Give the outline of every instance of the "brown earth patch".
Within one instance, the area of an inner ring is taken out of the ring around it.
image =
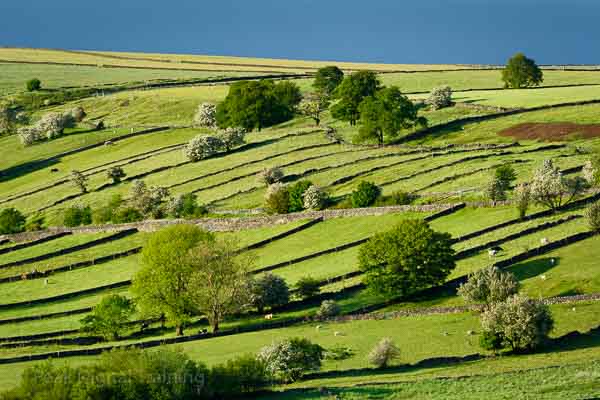
[[[600,137],[600,124],[587,124],[565,123],[522,123],[501,131],[498,135],[514,137],[520,139],[538,139],[551,141],[562,140],[571,140],[576,139]]]

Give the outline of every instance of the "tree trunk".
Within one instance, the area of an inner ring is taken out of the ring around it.
[[[179,324],[177,325],[176,326],[176,336],[182,336],[183,334],[183,325]]]
[[[218,319],[214,319],[211,325],[213,333],[217,332],[219,329],[219,323]]]
[[[316,127],[317,126],[321,125],[320,124],[320,119],[319,118],[315,118]]]

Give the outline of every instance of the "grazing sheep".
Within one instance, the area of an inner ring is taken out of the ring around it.
[[[553,258],[552,257],[550,261],[551,265],[555,265],[556,260]]]
[[[321,325],[317,325],[315,329],[318,331],[323,327]]]
[[[272,320],[273,318],[273,314],[267,314],[263,317],[267,320]]]
[[[343,336],[345,335],[341,332],[338,331],[334,332],[334,336]]]
[[[106,140],[108,141],[105,141],[104,145],[106,146],[110,146],[114,145],[114,142],[110,140]]]
[[[494,246],[488,250],[488,254],[490,258],[491,258],[495,257],[498,253],[504,250],[502,247],[498,246]]]
[[[545,281],[547,278],[545,274],[544,274],[540,276],[540,279]]]
[[[542,237],[540,241],[541,245],[547,245],[548,243],[548,239],[544,237],[543,239]]]

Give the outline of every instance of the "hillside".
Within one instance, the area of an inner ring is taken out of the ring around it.
[[[351,357],[324,360],[322,368],[291,384],[271,386],[263,398],[308,399],[492,398],[590,398],[600,395],[597,373],[600,361],[600,306],[599,237],[590,230],[585,210],[600,197],[594,187],[582,192],[574,201],[551,212],[541,204],[531,205],[527,217],[520,220],[514,203],[514,187],[530,181],[545,160],[551,159],[567,178],[582,176],[582,168],[600,148],[600,68],[544,66],[544,81],[538,88],[504,89],[497,66],[338,63],[203,56],[0,48],[0,100],[23,107],[33,123],[52,111],[62,113],[81,106],[87,117],[55,138],[24,147],[16,134],[0,136],[0,209],[16,208],[30,219],[43,215],[44,229],[0,237],[0,390],[18,386],[23,370],[51,359],[58,365],[81,366],[96,362],[103,351],[124,346],[178,348],[191,358],[212,366],[242,354],[257,353],[262,347],[285,337],[305,337],[327,349],[351,348]],[[174,329],[137,312],[119,340],[105,340],[82,330],[81,320],[109,293],[132,298],[131,281],[143,267],[140,252],[155,231],[172,224],[174,219],[145,216],[144,221],[64,227],[65,213],[74,207],[89,206],[95,214],[119,195],[128,204],[136,201],[133,189],[141,179],[147,186],[167,188],[170,197],[193,193],[207,212],[179,222],[193,223],[234,241],[241,252],[255,259],[251,273],[259,277],[269,271],[283,278],[292,289],[306,276],[318,280],[319,292],[302,299],[295,290],[289,303],[271,309],[272,320],[255,310],[225,318],[218,334],[200,333],[209,326],[204,315],[193,315],[181,338]],[[360,70],[374,71],[383,86],[397,85],[411,101],[420,102],[435,88],[446,84],[453,89],[452,105],[442,109],[419,108],[429,126],[409,128],[383,146],[355,140],[360,127],[332,117],[330,109],[323,112],[319,127],[308,117],[297,114],[290,120],[247,133],[244,144],[193,162],[183,151],[189,141],[201,134],[212,135],[212,128],[193,126],[199,104],[224,102],[233,81],[242,78],[294,83],[308,97],[318,68],[336,64],[347,74]],[[370,291],[358,263],[360,247],[370,238],[406,220],[425,220],[434,230],[451,234],[456,264],[444,283],[404,296],[394,296]],[[514,274],[524,294],[548,304],[555,321],[549,342],[539,352],[497,354],[481,349],[479,316],[455,291],[470,274],[493,264]],[[281,167],[288,186],[306,179],[326,191],[332,201],[325,210],[269,215],[264,208],[267,185],[258,178],[265,168]],[[390,337],[401,350],[400,358],[386,369],[374,369],[366,359],[372,348],[382,337]],[[516,174],[505,200],[489,201],[486,192],[496,168],[510,164]],[[370,207],[352,208],[351,195],[364,180],[381,188],[379,202]],[[325,322],[313,319],[323,300],[336,300],[342,314]],[[36,77],[43,81],[40,93],[24,93],[25,82]],[[73,184],[70,178],[74,169],[87,178],[85,192]],[[125,177],[115,182],[106,173],[119,166]],[[29,96],[47,99],[59,93],[61,101],[34,103]],[[91,129],[88,121],[104,121],[104,130]],[[410,201],[395,201],[397,193],[411,193]],[[501,252],[492,256],[488,249],[501,245]]]

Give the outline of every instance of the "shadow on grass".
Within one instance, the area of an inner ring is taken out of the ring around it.
[[[513,273],[518,280],[521,281],[543,275],[545,273],[553,268],[557,267],[560,263],[560,258],[556,257],[547,257],[539,259],[524,262],[516,264],[506,269],[506,271]]]
[[[8,168],[0,171],[0,182],[8,181],[28,174],[39,170],[47,168],[58,163],[60,159],[45,159],[41,160],[37,160],[31,161]]]

